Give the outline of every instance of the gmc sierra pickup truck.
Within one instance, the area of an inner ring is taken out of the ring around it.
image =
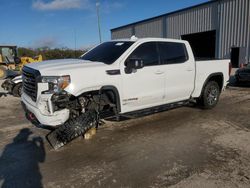
[[[37,64],[32,64],[26,65],[23,69],[23,93],[21,97],[28,119],[37,124],[56,128],[52,136],[62,145],[73,138],[82,134],[97,123],[102,113],[107,111],[112,112],[107,114],[111,114],[116,117],[132,112],[160,107],[166,105],[171,105],[189,102],[190,101],[199,103],[203,108],[208,109],[215,107],[219,99],[220,93],[225,87],[229,78],[229,60],[218,60],[196,61],[188,41],[156,38],[139,38],[132,37],[131,39],[121,40],[115,40],[103,43],[84,54],[78,59],[67,59],[47,61]]]

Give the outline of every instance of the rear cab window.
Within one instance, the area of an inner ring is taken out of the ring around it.
[[[161,64],[177,64],[186,62],[188,59],[188,55],[185,44],[184,43],[170,42],[159,42],[158,45],[159,49],[160,57]]]

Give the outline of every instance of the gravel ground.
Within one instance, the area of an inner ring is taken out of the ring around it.
[[[48,131],[34,127],[25,120],[21,107],[19,99],[9,96],[0,98],[0,186],[5,187],[105,187],[192,187],[219,188],[249,187],[250,183],[250,105],[250,88],[243,88],[230,87],[222,95],[217,107],[211,110],[203,110],[193,107],[183,107],[135,119],[118,122],[108,122],[100,128],[95,136],[91,140],[77,139],[56,152],[50,147],[45,138]]]
[[[0,119],[0,130],[14,130],[18,128],[28,127],[26,126],[31,124],[25,119],[25,116],[21,108],[20,98],[14,97],[6,93],[8,92],[4,91],[2,87],[0,87],[0,114],[1,114]],[[4,81],[0,80],[0,86],[3,82]]]

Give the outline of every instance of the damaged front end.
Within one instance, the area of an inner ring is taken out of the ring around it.
[[[57,149],[68,143],[74,139],[82,135],[83,135],[89,130],[94,127],[97,128],[99,119],[98,116],[98,111],[96,108],[90,107],[90,101],[88,97],[87,96],[83,97],[78,97],[78,98],[71,95],[66,92],[62,92],[60,93],[56,93],[52,95],[51,100],[53,107],[54,111],[60,110],[65,108],[70,110],[70,117],[65,123],[49,133],[46,137],[51,146],[55,149]]]
[[[97,128],[99,119],[97,111],[94,109],[87,108],[88,103],[86,97],[81,97],[77,98],[64,91],[64,92],[52,94],[53,95],[45,94],[41,95],[38,104],[39,108],[39,112],[32,110],[30,110],[30,106],[23,104],[23,108],[25,109],[27,119],[36,126],[40,128],[50,129],[51,131],[46,137],[51,146],[55,149],[57,149],[68,143],[77,137],[85,134],[89,129],[93,128]],[[43,114],[41,118],[40,116],[41,110]],[[63,112],[67,112],[64,116]]]
[[[93,127],[97,127],[97,115],[95,111],[89,111],[80,115],[74,119],[70,119],[65,123],[49,133],[46,137],[51,146],[55,149],[57,149],[63,146],[79,136],[83,135],[89,130]]]
[[[103,112],[105,110],[110,110],[110,106],[113,110],[115,106],[110,99],[114,98],[110,92],[106,94],[102,93],[99,91],[92,91],[84,93],[79,96],[75,96],[71,94],[64,89],[70,84],[70,76],[49,76],[43,77],[41,76],[36,79],[36,91],[33,93],[37,94],[33,99],[27,94],[25,88],[22,98],[27,115],[27,118],[38,127],[44,127],[42,128],[50,127],[54,129],[45,137],[54,149],[57,149],[68,143],[77,137],[83,135],[92,128],[97,128],[100,121],[100,116],[99,112]],[[28,87],[26,83],[24,85]]]

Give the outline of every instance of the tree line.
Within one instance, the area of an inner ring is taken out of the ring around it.
[[[42,48],[34,49],[21,47],[19,48],[18,49],[18,56],[21,57],[25,56],[30,57],[34,57],[38,55],[42,55],[43,59],[44,60],[59,59],[74,58],[78,58],[88,50],[74,50],[66,48],[59,48],[51,49],[46,47]]]

